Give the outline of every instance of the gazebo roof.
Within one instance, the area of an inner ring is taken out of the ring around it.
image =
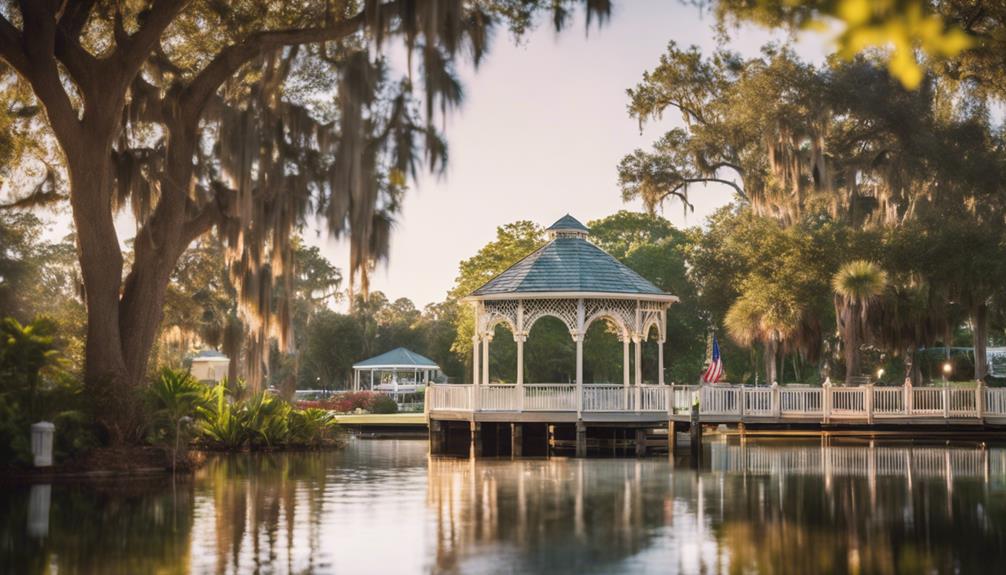
[[[567,214],[545,229],[548,231],[553,231],[572,230],[585,232],[589,232],[589,228],[570,215]]]
[[[577,293],[655,296],[661,299],[674,299],[650,282],[603,250],[586,240],[588,228],[571,216],[566,215],[546,230],[553,232],[570,231],[582,233],[568,234],[558,233],[545,245],[521,260],[470,294],[472,299],[481,299],[508,294],[520,295],[549,294],[570,294]]]
[[[358,362],[353,365],[354,368],[435,368],[439,369],[438,365],[430,359],[403,347],[400,347],[384,353]]]

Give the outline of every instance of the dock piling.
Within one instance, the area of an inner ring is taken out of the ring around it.
[[[586,442],[586,426],[581,420],[576,422],[576,439],[575,456],[578,458],[585,458],[587,453]]]

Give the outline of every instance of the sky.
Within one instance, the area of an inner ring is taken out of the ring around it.
[[[546,23],[517,42],[505,29],[497,32],[486,60],[476,69],[459,69],[466,93],[465,103],[444,123],[450,151],[448,169],[442,177],[421,176],[408,192],[392,236],[390,258],[372,274],[371,289],[383,291],[389,298],[408,297],[419,307],[444,299],[455,281],[459,264],[495,237],[497,227],[523,218],[547,226],[568,212],[582,222],[610,215],[620,209],[643,210],[641,202],[623,203],[617,183],[617,163],[636,148],[646,148],[680,120],[673,113],[640,132],[638,123],[627,114],[627,89],[637,84],[645,70],[653,68],[671,40],[683,46],[698,45],[707,53],[717,48],[712,16],[673,0],[624,0],[616,3],[612,17],[602,28],[585,29],[582,15],[560,34]],[[685,215],[680,204],[667,204],[661,213],[678,226],[701,225],[706,216],[733,198],[728,187],[715,185],[691,190],[695,211]],[[767,42],[787,40],[786,35],[746,27],[733,33],[728,48],[752,56]],[[319,225],[305,234],[336,265],[346,270],[348,244],[330,239]],[[822,62],[831,44],[826,36],[804,35],[797,40],[796,51],[807,60]]]

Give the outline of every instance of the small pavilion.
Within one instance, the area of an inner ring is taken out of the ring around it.
[[[678,298],[664,292],[634,271],[589,241],[589,229],[567,213],[547,229],[550,241],[464,298],[474,306],[476,319],[473,340],[473,381],[476,386],[489,384],[489,348],[496,325],[505,323],[513,334],[517,349],[516,385],[524,385],[523,345],[535,322],[545,316],[555,317],[564,323],[576,345],[576,375],[577,397],[582,396],[583,376],[583,342],[588,329],[593,322],[603,319],[613,325],[623,346],[623,384],[642,384],[641,356],[642,345],[653,328],[657,329],[658,355],[658,384],[664,384],[663,344],[666,339],[666,310]],[[630,347],[635,360],[634,374],[630,374]]]
[[[413,393],[433,381],[440,369],[434,361],[404,347],[400,347],[353,364],[354,376],[354,390],[361,390],[361,383],[365,389],[391,394],[397,398],[398,394]]]

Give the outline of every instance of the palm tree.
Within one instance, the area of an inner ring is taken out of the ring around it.
[[[865,337],[867,315],[872,303],[885,290],[887,283],[887,274],[875,263],[864,260],[856,260],[844,264],[832,278],[832,287],[835,293],[836,312],[843,335],[846,369],[846,377],[859,375],[861,371],[859,348],[862,341]]]
[[[763,349],[763,357],[766,374],[766,380],[771,383],[776,379],[776,359],[778,343],[764,328],[761,311],[755,303],[749,298],[739,298],[729,309],[724,319],[724,324],[728,333],[735,342],[744,347],[750,347],[756,342],[761,344]]]
[[[748,290],[730,307],[724,319],[724,324],[730,337],[741,346],[748,347],[757,342],[762,345],[766,379],[769,384],[778,380],[777,361],[780,344],[786,342],[799,329],[802,311],[798,305],[784,299],[774,298],[768,289],[752,289],[750,285]]]

